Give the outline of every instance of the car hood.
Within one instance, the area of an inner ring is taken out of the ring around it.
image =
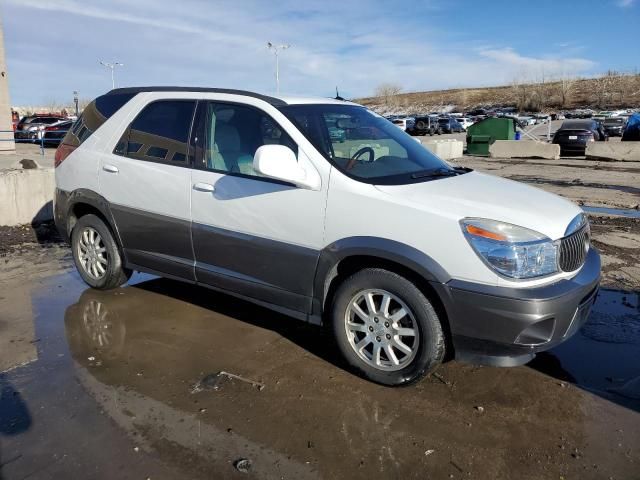
[[[542,233],[552,239],[564,237],[568,224],[583,211],[575,204],[556,195],[525,184],[477,172],[470,172],[458,176],[441,178],[426,182],[403,185],[376,185],[378,190],[391,196],[398,203],[438,215],[449,217],[457,221],[469,217],[487,218],[517,225]]]

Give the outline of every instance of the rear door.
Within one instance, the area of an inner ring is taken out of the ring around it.
[[[191,180],[190,165],[187,153],[188,142],[196,101],[189,99],[157,99],[145,105],[127,128],[112,153],[102,157],[99,175],[100,192],[109,203],[122,241],[125,255],[129,264],[156,271],[165,275],[193,280],[193,257],[190,234],[190,192]]]
[[[213,101],[199,102],[194,130],[193,141],[195,154],[191,193],[193,246],[195,254],[197,281],[300,312],[308,312],[310,308],[313,280],[319,252],[322,247],[326,190],[309,190],[260,176],[253,168],[253,156],[259,147],[266,144],[281,144],[297,152],[299,162],[304,154],[281,126],[268,114],[254,106]]]

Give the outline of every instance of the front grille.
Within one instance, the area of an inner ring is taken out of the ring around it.
[[[587,225],[570,235],[561,239],[559,253],[559,266],[562,271],[569,272],[579,269],[584,263],[588,252],[590,239],[588,227]]]

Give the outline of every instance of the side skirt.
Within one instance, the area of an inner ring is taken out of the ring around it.
[[[240,299],[274,311],[301,321],[307,322],[318,326],[322,325],[322,320],[320,315],[311,315],[261,300],[219,287],[169,274],[133,263],[128,263],[126,267],[136,271],[147,273],[161,277],[179,281],[193,285],[199,286]]]

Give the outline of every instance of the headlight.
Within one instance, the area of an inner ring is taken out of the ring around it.
[[[465,236],[473,248],[483,261],[499,274],[509,277],[519,279],[532,278],[548,275],[558,271],[557,262],[558,245],[543,234],[518,226],[488,219],[474,219],[462,219],[461,224]]]

